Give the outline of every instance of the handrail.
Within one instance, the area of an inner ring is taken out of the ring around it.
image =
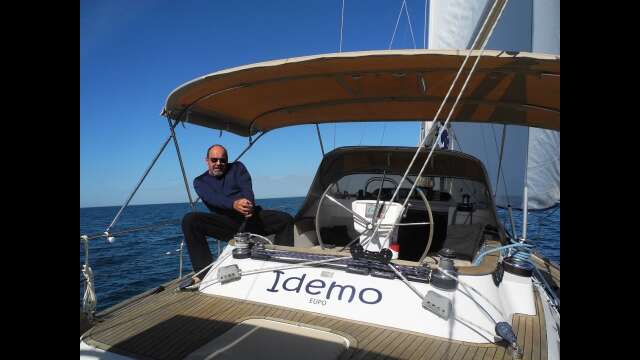
[[[106,233],[89,235],[81,235],[80,238],[81,242],[85,236],[87,237],[87,240],[93,240],[97,238],[106,237],[112,237],[116,235],[121,235],[127,233],[139,231],[163,226],[173,224],[179,224],[181,220],[179,219],[173,219],[141,227],[125,229],[114,233]]]

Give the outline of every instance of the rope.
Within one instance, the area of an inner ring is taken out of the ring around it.
[[[91,268],[85,265],[82,271],[84,277],[85,283],[85,291],[83,297],[83,303],[82,307],[83,311],[87,316],[88,320],[91,321],[96,308],[97,300],[94,287],[93,278],[93,273]]]
[[[524,241],[518,242],[513,239],[510,240],[515,244],[512,245],[526,245],[524,246],[515,246],[509,249],[509,255],[518,261],[526,262],[530,262],[531,248],[534,246],[530,244],[525,244]],[[504,251],[502,256],[506,255]]]
[[[458,103],[467,86],[470,79],[473,74],[478,63],[484,52],[485,47],[497,23],[497,20],[501,15],[508,1],[504,1],[497,19],[493,23],[487,37],[485,38],[480,50],[480,54],[476,56],[476,59],[449,113],[445,122],[441,128],[438,135],[435,139],[436,142],[441,136],[443,131],[447,126]],[[437,119],[456,83],[470,56],[473,51],[469,51],[459,69],[453,81],[434,118],[434,122]],[[409,172],[428,136],[423,138],[416,151],[413,158],[400,182],[400,186],[396,188],[391,200],[393,203],[399,192],[400,188],[407,177]],[[419,178],[423,173],[435,149],[433,145],[419,173],[416,178]],[[417,181],[411,188],[403,204],[403,208],[406,207],[409,200],[415,189]],[[481,30],[475,38],[473,49],[477,43]],[[487,24],[489,18],[488,15],[482,27],[483,30]],[[371,236],[374,237],[378,230],[378,225]],[[495,1],[490,12],[491,14],[497,3]],[[386,216],[388,209],[387,207],[383,216]],[[396,225],[400,219],[396,219]],[[430,130],[430,134],[433,128],[433,126]]]
[[[392,270],[401,280],[404,283],[415,293],[422,299],[423,299],[423,295],[405,278],[403,274],[396,269],[390,262],[388,265]]]
[[[476,289],[472,286],[462,281],[458,278],[450,274],[445,271],[441,271],[439,272],[455,280],[460,284],[472,290],[479,295],[486,301],[490,304],[502,315],[501,311],[494,305]],[[459,288],[455,289],[468,297],[495,323],[493,324],[497,324],[497,322],[482,305],[479,304],[470,294],[463,291]]]
[[[93,278],[93,274],[92,270],[89,265],[89,251],[88,240],[89,240],[87,236],[80,237],[84,243],[85,251],[85,264],[83,265],[82,272],[84,278],[85,284],[85,289],[83,297],[83,303],[82,308],[83,312],[87,315],[87,319],[91,321],[96,308],[97,300],[94,287]]]
[[[478,329],[481,329],[488,333],[493,335],[493,333],[481,327],[458,315],[453,314],[454,319],[470,329],[491,343],[496,343],[491,339],[487,338],[485,335],[481,334]],[[389,266],[398,277],[424,302],[424,296],[395,268],[392,264],[388,264]],[[481,305],[473,299],[470,295],[463,292],[459,289],[456,290],[466,295],[478,306],[485,312],[494,323],[496,323],[495,321]],[[477,329],[476,329],[468,324],[473,324]],[[454,279],[459,280],[454,277]],[[452,276],[447,274],[445,275]]]
[[[478,266],[486,255],[493,252],[500,251],[513,248],[529,248],[534,246],[530,244],[519,243],[515,243],[513,244],[507,245],[494,248],[488,250],[478,255],[476,259],[473,263],[473,266]]]
[[[196,277],[206,271],[210,268],[213,270],[215,269],[221,264],[230,256],[233,254],[229,251],[225,256],[221,257],[219,257],[199,271],[192,275],[191,274],[191,278]],[[186,287],[188,289],[194,289],[199,287],[202,283],[197,284]],[[180,282],[188,277],[190,275],[187,275],[181,278],[180,277]],[[216,267],[212,267],[212,266],[217,263]],[[176,287],[176,291],[180,290]]]
[[[274,244],[267,238],[261,235],[257,234],[249,233],[249,235],[253,236],[258,237],[264,240],[268,243],[272,245]]]

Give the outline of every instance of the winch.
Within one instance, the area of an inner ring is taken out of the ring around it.
[[[431,285],[439,289],[448,291],[456,289],[458,283],[457,278],[458,274],[456,268],[455,270],[454,261],[456,255],[455,251],[445,248],[438,251],[439,259],[438,268],[433,271],[431,275]]]

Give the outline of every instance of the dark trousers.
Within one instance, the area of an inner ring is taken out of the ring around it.
[[[182,229],[194,272],[197,272],[212,262],[213,260],[206,238],[208,236],[224,241],[229,241],[238,231],[243,221],[243,216],[232,216],[216,213],[190,212],[182,218]],[[263,209],[256,207],[253,214],[247,221],[244,231],[261,235],[267,235],[276,234],[273,244],[293,246],[293,218],[288,214],[280,211]]]

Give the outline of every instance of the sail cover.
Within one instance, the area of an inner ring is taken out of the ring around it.
[[[533,210],[551,207],[560,203],[560,131],[525,126],[466,123],[453,123],[454,148],[471,154],[481,159],[485,164],[490,177],[498,206],[523,207],[522,190],[526,184],[528,190],[528,209]],[[523,0],[509,2],[497,24],[486,48],[519,51],[527,51],[560,55],[559,0]],[[430,0],[428,45],[429,49],[470,49],[482,25],[482,21],[495,1],[489,0]],[[503,134],[505,138],[503,148],[502,141]],[[501,148],[503,154],[500,162]]]

